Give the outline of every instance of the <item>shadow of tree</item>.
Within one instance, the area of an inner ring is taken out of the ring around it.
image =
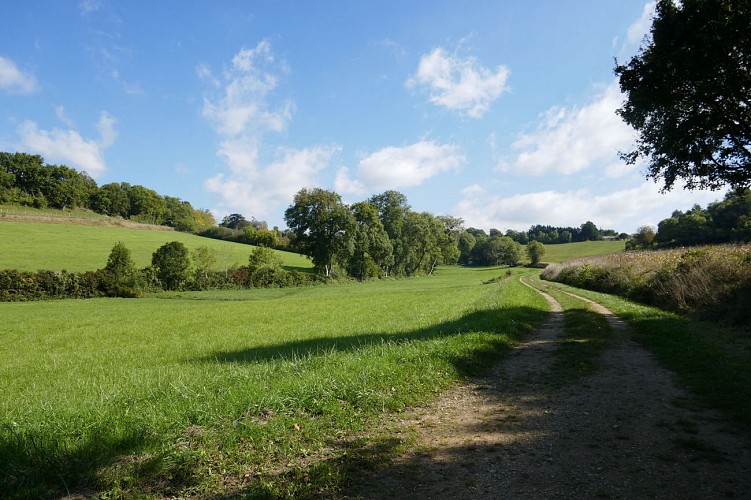
[[[74,492],[97,491],[108,482],[99,478],[100,472],[109,467],[124,467],[131,471],[130,481],[142,488],[164,476],[164,483],[158,486],[160,494],[187,486],[193,478],[194,465],[188,460],[184,463],[165,463],[157,453],[146,460],[138,455],[158,441],[152,429],[141,429],[135,421],[127,424],[121,421],[121,429],[112,429],[103,424],[101,429],[87,432],[87,437],[80,442],[60,440],[45,430],[30,430],[21,435],[3,431],[0,435],[0,490],[10,492],[9,498],[64,496]],[[238,350],[220,352],[186,361],[192,363],[257,363],[278,360],[290,360],[336,352],[356,351],[384,343],[419,342],[477,332],[498,334],[495,338],[466,354],[449,359],[461,376],[475,376],[491,367],[502,352],[509,349],[509,339],[517,340],[545,319],[547,312],[531,307],[511,307],[475,310],[458,318],[423,328],[394,333],[374,332],[345,336],[295,340]],[[357,468],[368,468],[387,459],[399,445],[399,441],[386,438],[374,441],[334,444],[347,447],[351,452],[339,462],[322,463],[315,467],[324,467],[315,473],[336,475]],[[254,497],[258,492],[254,490],[239,494]]]
[[[385,343],[396,343],[422,341],[474,332],[486,332],[504,334],[485,348],[473,351],[470,355],[457,357],[452,361],[463,377],[476,374],[495,360],[500,352],[508,347],[508,339],[517,340],[544,319],[547,313],[539,309],[523,306],[521,307],[483,309],[470,312],[456,319],[409,331],[392,333],[365,333],[346,336],[324,337],[296,340],[238,350],[218,352],[190,361],[208,363],[257,363],[278,360],[292,360],[334,352],[346,352],[364,349],[370,346]]]

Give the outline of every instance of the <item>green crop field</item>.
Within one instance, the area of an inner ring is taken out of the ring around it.
[[[447,267],[433,277],[308,288],[174,294],[146,299],[99,299],[0,304],[0,490],[26,496],[55,496],[80,489],[126,496],[148,494],[151,487],[163,494],[197,495],[224,490],[279,495],[305,494],[303,478],[278,477],[280,464],[300,464],[324,453],[340,458],[355,445],[335,445],[383,414],[424,402],[460,378],[484,370],[518,338],[544,319],[546,305],[539,295],[518,283],[516,276],[483,284],[506,270]],[[325,459],[314,482],[317,488],[336,483],[339,467]]]
[[[542,259],[543,262],[556,262],[558,263],[577,258],[623,252],[625,248],[625,241],[588,241],[574,243],[545,245],[545,253]]]
[[[246,264],[253,247],[236,243],[220,241],[175,231],[134,229],[126,227],[5,221],[0,221],[0,269],[15,269],[23,271],[36,271],[40,269],[65,270],[72,272],[92,271],[104,267],[112,247],[121,240],[130,251],[137,266],[144,267],[150,264],[152,254],[162,245],[170,241],[181,241],[191,250],[201,246],[209,247],[216,252],[218,269],[225,269],[237,264]],[[312,269],[312,262],[302,255],[280,251],[285,266],[298,269]]]

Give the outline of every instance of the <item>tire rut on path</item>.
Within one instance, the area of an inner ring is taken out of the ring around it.
[[[537,288],[550,304],[551,316],[489,374],[445,393],[430,407],[417,410],[403,422],[417,428],[417,447],[367,477],[343,496],[350,498],[612,498],[751,498],[751,440],[746,432],[733,427],[713,411],[700,409],[690,395],[675,384],[672,373],[661,367],[643,347],[628,338],[627,326],[603,306],[591,302],[592,309],[604,314],[616,335],[612,346],[603,352],[599,371],[568,384],[557,381],[552,362],[563,335],[563,310],[556,300]]]

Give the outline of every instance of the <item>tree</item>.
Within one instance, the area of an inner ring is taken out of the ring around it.
[[[638,228],[637,231],[626,245],[626,249],[645,248],[651,248],[655,240],[656,234],[654,226],[644,225]]]
[[[352,212],[355,224],[352,238],[353,246],[350,258],[346,265],[349,274],[361,280],[378,276],[379,272],[387,273],[393,261],[392,245],[379,217],[377,208],[371,202],[357,202],[350,207]]]
[[[376,207],[382,224],[388,236],[392,246],[393,264],[386,269],[386,274],[401,274],[405,273],[407,256],[410,251],[408,244],[403,236],[403,232],[406,218],[411,208],[405,195],[392,189],[381,194],[372,196],[368,201]]]
[[[460,251],[460,255],[459,262],[466,265],[472,263],[472,251],[475,246],[477,242],[475,237],[468,231],[463,231],[459,236],[457,243]]]
[[[515,266],[521,263],[522,259],[522,246],[507,236],[496,236],[489,238],[485,247],[485,261],[486,265],[506,265]]]
[[[276,273],[283,272],[282,269],[283,260],[275,251],[268,247],[258,246],[249,254],[248,272],[249,286],[264,286],[273,283],[273,277]]]
[[[600,239],[599,231],[596,225],[592,221],[588,221],[581,225],[579,235],[579,241],[595,241]]]
[[[533,266],[539,264],[542,258],[545,253],[545,248],[543,244],[537,241],[532,241],[528,242],[526,249],[527,256],[529,257],[530,261]]]
[[[139,293],[136,284],[136,275],[137,271],[129,250],[122,242],[118,242],[112,249],[109,255],[107,263],[103,271],[103,283],[104,293],[109,296],[124,297],[136,297]]]
[[[109,183],[101,186],[92,194],[92,208],[98,213],[115,217],[127,218],[130,213],[130,201],[127,191],[128,184]]]
[[[180,241],[174,241],[165,244],[158,249],[152,256],[152,265],[155,269],[157,277],[166,290],[174,290],[179,289],[189,276],[190,260],[188,249]]]
[[[222,221],[219,225],[230,229],[241,230],[250,225],[250,223],[242,214],[234,213],[228,215],[224,217]]]
[[[647,176],[664,182],[662,190],[669,191],[680,178],[688,189],[701,188],[716,189],[726,185],[736,188],[751,186],[751,28],[751,3],[747,0],[658,0],[650,37],[645,47],[625,65],[616,65],[615,71],[626,100],[617,113],[640,134],[634,151],[622,154],[622,158],[633,165],[641,157],[649,160]]]
[[[127,193],[130,203],[129,217],[133,220],[143,223],[159,225],[163,223],[166,209],[166,200],[155,191],[140,185],[130,186],[125,183],[121,183]]]
[[[194,281],[199,287],[203,287],[209,283],[211,271],[216,266],[217,260],[217,256],[216,251],[206,246],[199,246],[191,252],[192,261],[194,265]]]
[[[294,196],[294,202],[285,212],[284,218],[289,228],[294,232],[296,243],[302,252],[311,258],[315,267],[326,276],[330,276],[336,255],[349,249],[353,220],[351,212],[342,204],[340,196],[336,193],[318,188],[310,190],[303,188]]]
[[[175,197],[164,196],[165,204],[164,219],[165,225],[172,227],[177,231],[192,232],[196,230],[196,221],[192,205],[188,202]]]

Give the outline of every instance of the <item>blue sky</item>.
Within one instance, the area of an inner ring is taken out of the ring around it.
[[[283,213],[301,187],[320,187],[338,192],[345,202],[356,202],[392,188],[405,194],[414,210],[462,217],[468,227],[527,230],[534,223],[576,227],[589,219],[600,227],[633,233],[642,224],[655,224],[675,210],[720,199],[723,193],[680,190],[660,195],[658,185],[645,179],[643,166],[628,166],[618,159],[618,151],[630,150],[634,133],[613,113],[622,101],[613,71],[614,57],[623,62],[636,52],[649,27],[653,6],[644,0],[366,1],[232,1],[186,2],[175,0],[116,2],[112,0],[10,2],[2,0],[7,14],[0,36],[0,150],[40,153],[48,163],[63,164],[88,172],[98,183],[129,182],[190,201],[196,208],[209,208],[218,219],[235,211],[284,228]]]

